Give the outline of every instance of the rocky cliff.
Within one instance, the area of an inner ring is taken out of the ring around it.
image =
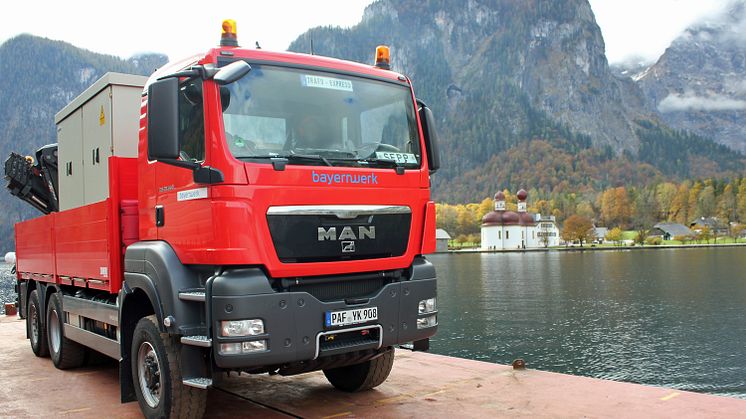
[[[746,1],[736,1],[722,15],[700,23],[688,29],[675,40],[655,64],[635,77],[652,107],[660,113],[662,119],[670,126],[691,131],[710,138],[735,150],[746,153]]]

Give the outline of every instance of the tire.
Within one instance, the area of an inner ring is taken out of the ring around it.
[[[394,360],[394,349],[392,348],[376,358],[362,363],[343,367],[323,370],[328,381],[337,389],[347,392],[356,392],[368,390],[378,386],[384,382],[391,372]]]
[[[140,319],[135,328],[130,352],[135,392],[142,412],[146,418],[202,418],[205,409],[207,396],[207,391],[183,385],[180,367],[180,344],[176,338],[167,334],[159,333],[156,316],[152,315],[147,317]]]
[[[27,311],[26,323],[32,350],[37,357],[44,357],[49,356],[48,344],[46,336],[46,327],[43,313],[40,312],[39,295],[38,290],[34,289],[31,293],[29,299]]]
[[[69,339],[64,336],[64,313],[62,309],[62,299],[58,293],[53,293],[47,305],[46,327],[49,353],[54,365],[59,369],[67,369],[81,367],[86,361],[86,348],[80,344]]]

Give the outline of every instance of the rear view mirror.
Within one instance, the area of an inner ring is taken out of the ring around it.
[[[439,141],[435,124],[435,118],[430,109],[422,101],[418,100],[420,121],[421,121],[425,143],[429,170],[431,174],[436,172],[440,167],[440,158]]]
[[[245,76],[251,70],[251,66],[247,63],[245,61],[239,60],[220,68],[213,78],[216,83],[221,86],[235,82]]]
[[[147,109],[148,123],[148,159],[153,160],[160,160],[177,159],[179,155],[178,110],[178,86],[179,80],[175,78],[166,78],[152,83],[148,89]]]

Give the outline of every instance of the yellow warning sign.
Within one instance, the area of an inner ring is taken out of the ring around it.
[[[99,122],[99,123],[102,127],[105,123],[105,116],[103,104],[100,109]]]

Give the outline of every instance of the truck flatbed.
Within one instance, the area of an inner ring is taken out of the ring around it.
[[[319,372],[294,377],[234,375],[217,383],[209,392],[205,417],[259,417],[263,418],[300,417],[320,418],[355,417],[625,417],[740,417],[746,410],[746,400],[531,370],[514,370],[509,366],[400,350],[391,376],[385,384],[369,392],[346,394],[333,389]],[[0,415],[14,417],[60,417],[99,418],[103,413],[112,418],[142,417],[137,403],[119,404],[118,371],[114,362],[67,371],[58,370],[47,360],[35,357],[28,349],[24,333],[25,323],[13,317],[1,317],[0,322],[0,379]]]

